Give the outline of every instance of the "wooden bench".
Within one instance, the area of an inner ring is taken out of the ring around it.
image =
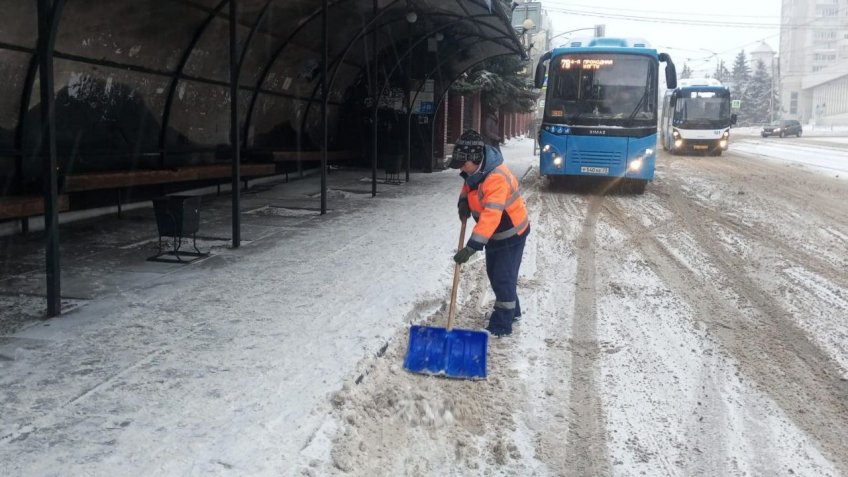
[[[44,214],[44,200],[43,196],[11,196],[0,198],[0,220],[5,219],[12,219],[25,218]],[[59,212],[67,211],[69,207],[68,195],[63,194],[58,196],[57,206]]]
[[[71,174],[65,176],[63,193],[80,192],[104,189],[123,189],[132,187],[181,182],[187,182],[232,177],[232,166],[228,164],[215,164],[213,165],[187,166],[173,169],[153,170],[133,170]],[[43,196],[11,196],[0,198],[0,220],[13,219],[22,219],[22,230],[25,234],[28,230],[28,217],[44,214]],[[275,175],[276,171],[276,164],[241,164],[240,175],[247,188],[247,178]],[[69,195],[61,194],[58,201],[58,212],[69,211]],[[118,194],[118,214],[121,214],[120,194]]]
[[[25,234],[29,232],[29,217],[44,215],[44,196],[11,196],[0,198],[0,221],[11,219],[20,219],[21,225],[21,232]],[[58,212],[69,211],[69,199],[67,195],[62,194],[57,196],[57,204]]]
[[[80,192],[107,189],[116,189],[118,216],[122,213],[122,207],[120,191],[127,188],[170,183],[198,181],[212,179],[228,178],[232,176],[232,166],[228,164],[215,164],[211,165],[188,166],[169,169],[144,169],[102,172],[94,172],[65,175],[63,192]],[[250,178],[274,175],[277,167],[273,164],[242,164],[240,168],[240,175],[246,189]]]

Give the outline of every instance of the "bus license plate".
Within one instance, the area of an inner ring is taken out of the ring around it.
[[[600,174],[608,174],[609,170],[609,168],[599,167],[587,167],[583,166],[585,167],[581,167],[581,173]]]
[[[694,144],[693,149],[699,150],[703,150],[707,149],[707,145],[695,145]]]

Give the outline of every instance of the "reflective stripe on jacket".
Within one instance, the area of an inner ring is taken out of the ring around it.
[[[520,193],[518,181],[504,164],[500,164],[496,168],[489,172],[476,189],[471,189],[467,183],[463,184],[460,199],[467,198],[472,215],[477,222],[467,246],[481,251],[490,240],[503,240],[524,233],[529,225],[529,221],[525,203]]]

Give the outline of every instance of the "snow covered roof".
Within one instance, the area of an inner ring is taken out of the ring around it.
[[[765,53],[773,55],[774,51],[766,42],[762,41],[761,41],[757,47],[751,51],[751,55],[757,54],[761,54]]]

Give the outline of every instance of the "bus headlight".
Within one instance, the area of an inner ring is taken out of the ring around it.
[[[551,145],[549,144],[545,144],[542,149],[542,152],[549,152],[551,149]]]
[[[642,168],[643,162],[642,158],[637,158],[630,162],[630,163],[628,167],[628,170],[632,172],[638,171]]]
[[[553,165],[557,167],[562,167],[563,161],[563,157],[559,155],[555,155],[553,158]]]
[[[727,145],[727,141],[726,139],[722,139],[719,143],[720,147],[724,149],[726,149]]]
[[[729,138],[729,131],[724,131],[721,138],[725,140]]]
[[[675,139],[679,139],[680,138],[680,134],[678,130],[674,129],[672,133],[672,137]]]
[[[650,156],[654,154],[654,150],[651,148],[647,148],[644,153],[645,158],[646,157]]]
[[[683,140],[681,139],[676,139],[674,142],[674,146],[677,148],[681,147],[683,143]]]

